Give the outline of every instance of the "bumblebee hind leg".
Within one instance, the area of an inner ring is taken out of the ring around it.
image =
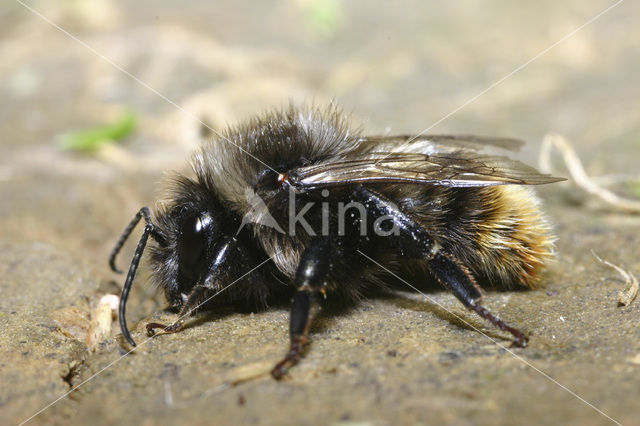
[[[511,333],[515,338],[514,342],[515,346],[525,347],[528,341],[527,336],[515,328],[510,326],[494,315],[486,308],[480,304],[482,293],[471,273],[452,255],[444,251],[431,236],[416,220],[379,194],[362,187],[359,192],[366,204],[370,213],[377,217],[384,216],[391,219],[399,232],[380,238],[382,243],[386,243],[391,250],[402,252],[405,257],[413,259],[425,259],[429,270],[436,279],[468,308],[472,310],[501,330]]]
[[[526,335],[519,330],[510,326],[494,315],[486,308],[480,304],[483,295],[470,272],[456,261],[453,257],[442,252],[438,251],[432,258],[428,260],[428,266],[430,271],[433,275],[442,285],[453,293],[467,308],[472,310],[501,330],[508,332],[514,336],[514,345],[521,347],[526,347],[529,339]]]

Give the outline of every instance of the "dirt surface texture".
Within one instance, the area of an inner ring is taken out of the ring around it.
[[[128,320],[138,347],[132,352],[102,296],[119,293],[124,278],[109,271],[107,259],[120,233],[138,209],[163,197],[160,184],[166,171],[188,172],[188,154],[214,131],[271,108],[297,103],[339,103],[367,133],[449,133],[515,137],[528,142],[516,157],[535,166],[543,137],[553,131],[571,140],[589,175],[621,196],[639,200],[640,116],[640,3],[629,1],[510,2],[506,1],[388,2],[299,0],[242,2],[92,1],[6,1],[0,9],[0,247],[0,424],[120,424],[124,425],[285,424],[380,425],[403,424],[509,425],[516,424],[640,425],[640,299],[621,307],[617,295],[627,284],[615,270],[598,261],[592,252],[640,277],[640,215],[619,210],[579,188],[573,180],[537,188],[557,235],[557,258],[543,277],[544,287],[529,292],[486,292],[486,306],[531,334],[528,348],[510,348],[510,338],[465,309],[450,293],[435,290],[422,295],[407,289],[387,298],[366,300],[338,317],[321,316],[312,328],[312,345],[305,359],[280,383],[267,374],[287,349],[288,313],[284,307],[253,313],[228,311],[197,314],[182,333],[145,338],[146,321],[171,322],[175,317],[151,285],[144,261],[128,305]],[[61,149],[70,132],[100,129],[108,134],[95,145]],[[551,159],[555,174],[570,176],[557,153]],[[136,244],[128,242],[119,261],[125,268]]]

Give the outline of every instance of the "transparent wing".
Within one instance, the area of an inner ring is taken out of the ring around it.
[[[495,148],[514,151],[519,149],[524,145],[523,141],[515,139],[507,138],[483,137],[471,135],[395,135],[393,136],[369,136],[360,140],[358,148],[363,151],[374,150],[379,152],[388,150],[391,151],[398,149],[399,146],[404,146],[405,152],[408,148],[410,152],[420,152],[428,155],[432,151],[442,152],[458,150],[471,150],[479,152]]]
[[[424,184],[455,187],[472,187],[511,184],[533,185],[557,182],[565,179],[542,174],[535,169],[520,162],[501,155],[485,154],[481,152],[485,146],[489,146],[510,149],[518,148],[522,143],[512,139],[494,139],[469,136],[424,136],[418,137],[397,136],[364,138],[352,152],[340,158],[330,159],[323,162],[289,171],[289,181],[295,186],[301,188],[310,188],[359,183],[401,183]]]

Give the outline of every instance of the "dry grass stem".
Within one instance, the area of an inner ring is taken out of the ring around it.
[[[587,174],[571,143],[562,135],[552,133],[546,135],[543,139],[538,165],[541,171],[547,173],[551,173],[551,148],[554,147],[561,153],[565,164],[574,182],[581,188],[620,210],[631,213],[640,213],[640,201],[632,200],[625,198],[619,196],[598,184],[591,178]]]

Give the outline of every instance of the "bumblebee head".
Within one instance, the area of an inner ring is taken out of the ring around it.
[[[126,229],[111,255],[110,264],[114,271],[120,272],[115,265],[116,255],[140,219],[144,218],[146,225],[133,257],[122,292],[119,315],[121,328],[125,337],[130,344],[135,345],[126,326],[125,313],[128,296],[149,237],[157,243],[151,246],[151,256],[155,263],[163,266],[157,271],[168,299],[174,307],[180,307],[195,286],[204,284],[214,273],[224,247],[224,242],[229,240],[227,229],[233,229],[222,206],[214,195],[196,182],[185,177],[176,181],[173,190],[174,200],[170,206],[158,208],[153,222],[148,208],[143,207]]]

